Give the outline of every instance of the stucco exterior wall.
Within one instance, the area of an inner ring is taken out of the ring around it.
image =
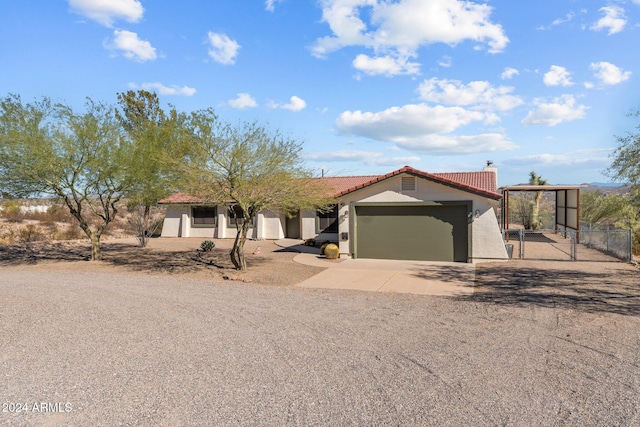
[[[182,219],[183,215],[189,215],[190,208],[188,206],[172,205],[166,209],[165,217],[161,234],[161,237],[188,237],[182,235]]]
[[[498,202],[491,199],[424,179],[416,178],[416,190],[403,191],[401,186],[402,174],[392,178],[351,193],[340,199],[339,210],[339,232],[332,240],[338,241],[340,250],[341,256],[351,256],[350,234],[348,239],[341,239],[342,235],[350,232],[349,205],[358,202],[392,203],[399,202],[472,201],[471,252],[471,261],[507,259],[507,255],[495,213]]]
[[[192,219],[192,205],[168,205],[162,230],[161,237],[184,237],[207,238],[235,238],[237,231],[236,226],[228,223],[228,210],[218,207],[217,211],[216,226],[207,227],[199,226],[193,226]],[[270,211],[265,211],[259,213],[256,217],[254,226],[249,229],[247,236],[253,239],[280,239],[285,237],[284,230],[285,219],[284,214],[275,213]]]
[[[258,214],[258,223],[257,238],[260,239],[281,239],[285,237],[285,228],[286,220],[285,215],[271,211],[266,210]]]
[[[354,203],[363,202],[388,203],[466,201],[471,202],[471,212],[470,261],[508,259],[494,210],[498,207],[498,201],[449,186],[422,178],[415,177],[415,190],[402,190],[402,174],[350,193],[338,200],[338,233],[316,233],[316,211],[306,210],[300,212],[301,239],[315,238],[319,242],[325,240],[338,242],[341,256],[351,256],[353,249],[350,244],[351,239],[350,208]],[[217,227],[193,227],[191,219],[191,206],[169,205],[162,231],[162,237],[193,237],[234,238],[236,234],[236,226],[228,224],[228,213],[226,209],[218,208]],[[249,230],[248,237],[256,239],[280,239],[286,236],[286,217],[282,214],[264,210],[256,216],[255,226]]]

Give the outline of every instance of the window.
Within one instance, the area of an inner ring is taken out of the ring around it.
[[[244,223],[244,213],[238,205],[228,206],[228,222],[229,226],[233,226],[240,225]],[[250,225],[250,226],[254,226],[255,222],[255,215]]]
[[[193,227],[216,227],[216,207],[192,207],[192,223]]]
[[[324,212],[318,211],[316,217],[316,233],[338,233],[338,205],[333,205],[328,211]]]

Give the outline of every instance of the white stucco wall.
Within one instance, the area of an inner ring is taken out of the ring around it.
[[[339,233],[329,240],[335,240],[339,242],[341,256],[351,256],[350,235],[348,240],[339,239],[343,233],[350,233],[349,205],[358,202],[373,202],[382,203],[405,202],[462,201],[471,201],[474,215],[471,231],[471,261],[506,259],[507,255],[499,228],[494,209],[499,203],[491,199],[421,178],[416,178],[416,189],[411,191],[401,191],[401,175],[399,175],[349,194],[340,199],[339,217]],[[477,210],[478,217],[474,218]]]
[[[285,215],[271,211],[266,210],[258,214],[258,223],[257,238],[262,239],[281,239],[285,237],[285,228],[286,220]]]
[[[191,212],[192,205],[168,205],[161,235],[163,237],[183,237],[206,238],[235,238],[237,231],[235,225],[230,225],[228,221],[228,210],[219,207],[217,210],[216,227],[211,227],[193,226]],[[252,239],[280,239],[285,237],[284,226],[285,228],[285,215],[269,211],[262,211],[256,217],[255,222],[255,226],[249,229],[247,236]]]
[[[301,232],[301,239],[314,238],[318,241],[328,240],[338,242],[341,256],[351,256],[350,206],[357,202],[376,202],[381,203],[404,202],[470,201],[472,205],[472,216],[470,262],[507,259],[507,255],[495,213],[498,201],[425,179],[416,177],[416,189],[412,191],[401,191],[401,174],[349,194],[339,200],[338,223],[338,233],[316,233],[316,212],[310,209],[300,212]],[[193,237],[234,238],[237,232],[235,226],[228,224],[227,210],[218,208],[217,228],[196,228],[191,225],[191,206],[168,205],[162,232],[162,237]],[[282,214],[263,210],[257,216],[255,226],[249,230],[248,237],[256,239],[280,239],[285,237],[286,229],[286,217]],[[342,239],[344,232],[348,238]]]
[[[169,205],[166,210],[165,217],[161,234],[161,237],[188,237],[186,236],[182,236],[182,226],[181,222],[183,214],[188,214],[190,208],[187,206]]]

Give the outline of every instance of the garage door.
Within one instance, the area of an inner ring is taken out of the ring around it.
[[[410,206],[355,206],[356,219],[355,230],[356,235],[355,252],[356,258],[418,260],[460,262],[468,262],[468,226],[467,205],[423,206],[425,205]]]

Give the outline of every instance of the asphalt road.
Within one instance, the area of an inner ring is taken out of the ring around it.
[[[189,280],[178,277],[135,274],[79,273],[11,268],[0,270],[0,426],[149,426],[284,425],[565,426],[640,426],[640,317],[634,315],[522,304],[495,304],[485,300],[332,290],[306,289]]]

